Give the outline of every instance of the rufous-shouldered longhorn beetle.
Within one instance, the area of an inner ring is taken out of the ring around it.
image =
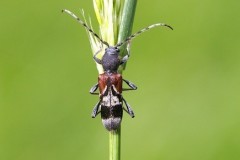
[[[103,40],[85,23],[73,13],[65,9],[61,11],[70,15],[75,19],[92,34],[103,44],[106,45],[105,52],[101,60],[96,57],[102,50],[102,48],[94,54],[93,58],[97,63],[102,65],[104,72],[98,76],[98,83],[93,86],[90,90],[90,94],[98,94],[94,92],[99,88],[99,94],[100,99],[93,109],[92,114],[92,118],[95,118],[100,112],[101,114],[102,122],[106,129],[110,131],[118,129],[121,124],[122,117],[124,109],[133,119],[134,113],[130,106],[122,96],[122,91],[129,90],[136,90],[138,87],[131,82],[122,78],[122,75],[118,71],[119,66],[127,62],[130,56],[130,41],[137,36],[146,31],[152,28],[159,26],[164,26],[173,29],[172,27],[166,24],[162,23],[157,23],[149,26],[133,34],[120,43],[118,43],[114,46],[110,46],[107,42]],[[127,54],[121,59],[119,55],[120,51],[120,47],[127,42]],[[122,82],[124,82],[131,88],[123,89],[122,87]],[[123,103],[125,104],[126,108],[123,107]]]

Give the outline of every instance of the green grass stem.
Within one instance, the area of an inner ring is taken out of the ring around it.
[[[120,160],[121,152],[121,127],[115,131],[110,131],[109,134],[109,160]]]
[[[137,3],[137,0],[125,0],[123,9],[121,22],[119,30],[118,38],[118,42],[120,42],[124,40],[131,35],[131,34],[133,23],[135,12],[136,7]],[[118,130],[109,132],[109,160],[120,160],[121,154],[121,128],[120,126]],[[126,54],[126,45],[124,45],[121,49],[121,56],[127,55]],[[124,67],[119,68],[119,72],[122,73],[123,69],[125,69],[125,65]]]

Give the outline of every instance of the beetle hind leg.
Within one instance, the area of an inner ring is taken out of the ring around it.
[[[126,110],[123,106],[123,108],[133,119],[135,117],[134,113],[130,106],[123,97],[122,99],[123,101],[127,109]]]
[[[99,108],[100,104],[100,100],[95,106],[93,109],[91,116],[93,118],[94,118],[100,113]]]

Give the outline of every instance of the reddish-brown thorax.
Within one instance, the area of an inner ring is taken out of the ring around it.
[[[106,86],[111,87],[113,84],[116,88],[117,90],[121,95],[122,91],[122,78],[121,74],[117,73],[105,73],[107,72],[104,73],[99,75],[98,77],[98,81],[100,93],[101,95]]]

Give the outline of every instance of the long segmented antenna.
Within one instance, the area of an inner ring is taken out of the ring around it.
[[[73,13],[71,11],[64,9],[61,11],[64,12],[68,14],[78,21],[81,25],[87,29],[90,33],[94,35],[97,39],[108,47],[109,47],[109,44],[105,41],[102,40],[91,28],[78,17]]]
[[[142,29],[142,30],[139,31],[133,34],[124,40],[125,41],[120,42],[114,46],[114,47],[118,48],[119,47],[126,43],[132,39],[136,37],[142,33],[149,30],[149,29],[160,26],[164,26],[169,28],[173,30],[174,29],[170,26],[166,24],[162,23],[156,23],[158,24],[154,24]]]

